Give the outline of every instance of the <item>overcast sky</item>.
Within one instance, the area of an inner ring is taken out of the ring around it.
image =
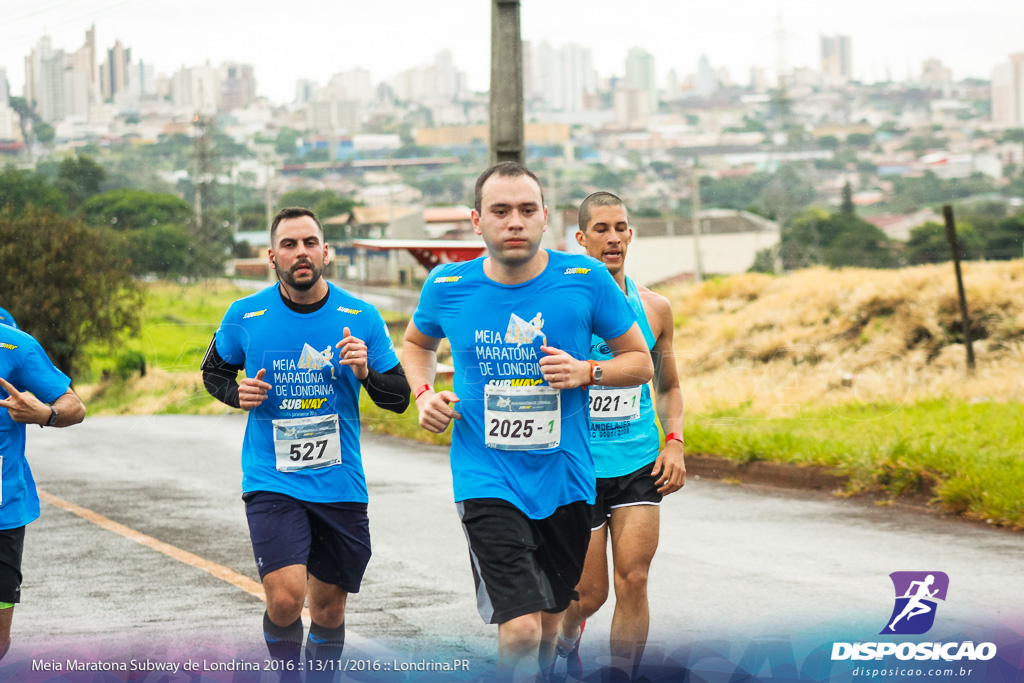
[[[299,77],[324,83],[334,73],[359,66],[369,70],[375,83],[407,68],[429,64],[438,50],[451,48],[457,68],[467,72],[471,89],[487,89],[489,74],[490,0],[295,0],[266,3],[255,0],[33,0],[0,0],[0,68],[6,68],[12,94],[22,94],[25,56],[44,33],[51,36],[55,48],[73,51],[82,45],[86,28],[95,23],[100,51],[120,40],[137,59],[155,64],[158,72],[168,74],[181,67],[229,60],[254,64],[259,93],[277,102],[292,101]],[[1024,0],[717,0],[522,0],[522,32],[524,40],[583,44],[593,49],[594,65],[600,76],[623,75],[626,51],[639,45],[654,54],[658,82],[664,84],[667,70],[674,67],[681,76],[694,72],[699,56],[706,53],[713,67],[728,67],[734,81],[747,84],[751,65],[775,72],[783,42],[788,67],[818,66],[818,36],[841,33],[852,36],[854,77],[870,81],[919,75],[923,59],[937,57],[953,70],[955,79],[971,76],[990,78],[993,65],[1024,49]],[[776,37],[780,23],[788,37],[781,42]]]

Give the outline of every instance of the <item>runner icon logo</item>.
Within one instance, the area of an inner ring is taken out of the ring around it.
[[[892,634],[917,635],[926,633],[933,625],[936,614],[937,601],[945,601],[948,589],[949,579],[945,573],[937,571],[902,571],[889,574],[895,589],[895,601],[892,613],[880,634]]]

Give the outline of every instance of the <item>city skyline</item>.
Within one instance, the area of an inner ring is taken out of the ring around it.
[[[325,83],[335,73],[359,67],[369,70],[374,83],[389,79],[402,71],[431,62],[438,51],[450,48],[455,65],[466,73],[471,90],[487,90],[489,78],[490,3],[483,0],[447,0],[444,12],[422,12],[423,3],[397,0],[346,8],[299,0],[284,7],[269,7],[258,12],[235,0],[204,4],[191,0],[159,5],[133,0],[44,0],[38,7],[0,8],[0,67],[6,70],[12,96],[24,93],[24,58],[43,35],[50,35],[54,48],[73,51],[83,43],[86,30],[95,23],[98,49],[105,50],[119,40],[133,55],[168,76],[182,67],[230,61],[254,65],[259,93],[278,103],[292,102],[299,78]],[[585,15],[567,4],[522,0],[522,39],[535,43],[576,44],[591,48],[593,67],[601,77],[624,76],[628,50],[639,47],[653,54],[657,84],[663,88],[669,68],[681,75],[693,73],[702,54],[715,69],[727,68],[734,83],[747,84],[751,66],[774,74],[781,59],[777,34],[780,23],[787,35],[782,63],[789,69],[804,67],[819,69],[819,41],[822,35],[850,35],[854,78],[866,81],[917,77],[926,58],[939,58],[958,80],[969,76],[990,79],[993,67],[1024,48],[1024,39],[992,27],[1024,26],[1024,4],[1018,0],[977,0],[971,13],[918,0],[896,3],[867,0],[854,7],[825,7],[809,0],[735,0],[722,6],[683,0],[633,0],[629,21],[621,21],[622,0],[592,0]],[[296,26],[287,37],[274,37],[270,32],[291,22]]]

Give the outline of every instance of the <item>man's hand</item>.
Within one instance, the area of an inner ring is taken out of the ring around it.
[[[0,407],[7,408],[9,416],[17,423],[45,425],[51,415],[50,408],[29,392],[20,392],[4,379],[0,377],[0,385],[9,395],[8,399],[0,400]]]
[[[267,392],[271,389],[271,385],[263,380],[267,370],[264,368],[259,370],[254,378],[245,378],[240,381],[239,386],[239,402],[240,408],[249,411],[261,405],[267,398]]]
[[[462,415],[449,405],[461,401],[453,391],[444,391],[436,393],[431,390],[426,390],[417,398],[416,402],[419,413],[419,423],[422,428],[434,433],[441,433],[445,431],[452,420],[462,420]]]
[[[336,348],[340,349],[339,356],[339,365],[350,365],[353,373],[359,381],[366,380],[369,372],[367,346],[361,339],[351,336],[350,327],[343,327],[343,339],[336,344]]]
[[[684,459],[684,443],[673,439],[668,441],[656,460],[651,475],[656,478],[659,493],[666,495],[676,492],[685,485],[686,473]]]
[[[541,346],[541,350],[548,355],[539,360],[543,378],[554,389],[571,389],[590,384],[591,366],[588,362],[575,359],[566,352],[555,347]]]

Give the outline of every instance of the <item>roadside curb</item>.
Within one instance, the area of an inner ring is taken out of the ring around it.
[[[800,465],[757,460],[744,462],[707,454],[694,454],[688,453],[685,460],[687,475],[701,478],[723,480],[781,488],[833,492],[842,491],[847,485],[849,477],[832,468]]]

